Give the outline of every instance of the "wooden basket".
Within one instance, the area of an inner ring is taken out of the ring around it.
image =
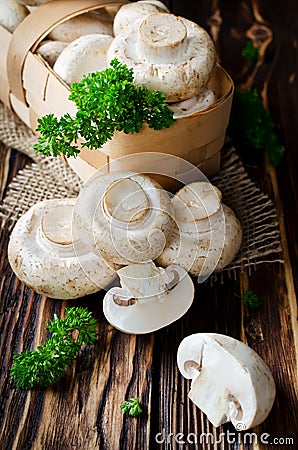
[[[173,163],[173,155],[188,161],[198,167],[209,177],[220,170],[220,150],[223,144],[230,114],[234,86],[231,78],[218,64],[210,85],[216,92],[218,100],[209,108],[182,118],[178,118],[175,124],[167,129],[156,131],[144,126],[140,133],[127,135],[121,132],[116,132],[114,138],[98,150],[89,150],[83,147],[78,158],[68,158],[67,163],[85,180],[99,168],[104,168],[104,171],[115,170],[132,170],[143,172],[142,158],[136,158],[133,167],[128,167],[125,158],[117,159],[124,156],[146,152],[158,152],[157,161],[168,168],[175,178],[182,168]],[[58,116],[66,113],[75,114],[76,110],[74,103],[68,100],[69,88],[65,83],[41,57],[34,53],[39,44],[51,30],[64,21],[86,12],[105,7],[119,7],[126,2],[91,0],[61,1],[57,0],[42,5],[28,15],[12,34],[0,27],[0,44],[2,51],[2,57],[0,61],[0,99],[8,106],[35,132],[37,124],[37,119],[46,114],[53,113]],[[134,160],[128,157],[129,164]]]

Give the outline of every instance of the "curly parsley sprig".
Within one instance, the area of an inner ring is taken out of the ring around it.
[[[120,407],[123,413],[127,413],[131,416],[135,417],[143,412],[139,402],[140,398],[140,396],[139,396],[135,398],[130,398],[130,400],[126,401],[122,404],[121,403]]]
[[[143,123],[147,123],[149,127],[158,130],[168,127],[175,122],[172,111],[166,102],[164,94],[158,91],[150,91],[146,88],[133,84],[133,69],[129,69],[125,64],[122,64],[115,58],[110,64],[112,66],[100,72],[91,73],[83,77],[80,82],[72,84],[69,98],[77,105],[77,112],[75,117],[66,114],[59,119],[52,114],[44,116],[38,120],[37,130],[40,134],[38,142],[32,146],[36,152],[40,152],[47,156],[56,156],[63,154],[67,156],[76,156],[80,151],[77,144],[78,140],[82,138],[82,146],[92,149],[97,149],[103,146],[107,141],[113,137],[115,131],[122,131],[126,134],[140,132]]]
[[[52,333],[51,338],[47,340],[45,344],[40,346],[35,351],[27,350],[14,356],[14,361],[11,370],[12,377],[16,382],[17,387],[29,389],[38,384],[45,387],[57,382],[65,372],[66,368],[72,364],[76,354],[80,351],[82,344],[91,345],[95,342],[97,334],[96,328],[97,322],[87,308],[76,307],[66,308],[66,315],[65,319],[60,318],[55,315],[53,320],[47,324],[47,330]]]

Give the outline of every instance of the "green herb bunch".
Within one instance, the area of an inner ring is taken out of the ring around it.
[[[140,396],[135,398],[130,398],[130,400],[126,401],[122,404],[121,403],[120,407],[123,413],[127,413],[131,416],[135,417],[141,413],[142,413],[142,409],[139,402],[140,398]]]
[[[261,150],[265,149],[268,154],[269,160],[273,165],[277,166],[284,152],[284,146],[280,144],[279,139],[276,133],[273,119],[269,111],[265,109],[262,103],[261,96],[258,90],[255,87],[253,90],[235,91],[230,123],[229,132],[232,138],[240,142],[243,146],[251,147],[257,150]]]
[[[14,356],[14,361],[11,369],[12,377],[16,382],[17,387],[25,388],[29,389],[38,384],[45,387],[57,382],[65,372],[65,369],[73,363],[74,358],[81,348],[82,344],[91,345],[95,342],[97,334],[96,328],[97,322],[87,308],[76,307],[66,308],[66,316],[64,320],[55,315],[53,320],[47,324],[47,330],[53,334],[44,345],[39,346],[35,351],[27,350]]]
[[[48,156],[56,156],[63,154],[67,156],[75,156],[80,152],[77,143],[78,139],[82,139],[82,145],[91,149],[101,148],[113,135],[116,130],[126,133],[132,133],[139,132],[144,122],[151,128],[158,130],[169,126],[174,123],[173,112],[167,105],[164,94],[158,91],[150,91],[146,88],[135,85],[133,81],[133,69],[128,69],[127,66],[115,59],[110,62],[111,67],[99,72],[91,73],[83,77],[80,82],[72,84],[69,98],[77,105],[77,112],[75,118],[67,113],[59,119],[52,114],[44,116],[38,120],[37,130],[41,135],[37,143],[32,146],[36,151]]]
[[[235,294],[235,296],[241,298],[242,302],[243,302],[244,306],[252,310],[256,309],[262,305],[262,304],[258,296],[250,289],[245,291],[244,292],[241,297],[241,295]]]
[[[259,51],[258,48],[254,47],[253,42],[250,40],[248,40],[245,45],[241,52],[242,56],[246,59],[250,61],[255,61],[257,60],[259,55]]]
[[[245,149],[250,151],[255,150],[259,152],[265,150],[268,155],[269,162],[275,166],[279,164],[280,160],[284,153],[285,149],[281,144],[277,134],[273,118],[270,112],[264,107],[259,90],[256,87],[252,89],[240,90],[236,90],[234,96],[228,132],[231,138],[241,145]],[[252,62],[258,60],[259,52],[258,48],[254,47],[253,42],[248,40],[241,52],[242,56],[246,59]]]

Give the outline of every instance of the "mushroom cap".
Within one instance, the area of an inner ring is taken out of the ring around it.
[[[73,237],[72,228],[72,214],[76,199],[72,198],[61,200],[46,200],[36,204],[19,219],[11,234],[8,249],[8,259],[13,270],[20,280],[40,294],[59,299],[73,299],[94,293],[110,284],[116,276],[115,268],[108,265],[96,251],[85,247],[79,239]]]
[[[172,209],[170,198],[167,193],[158,183],[147,176],[131,172],[112,172],[108,174],[104,174],[99,171],[85,184],[79,195],[74,212],[74,222],[77,229],[86,245],[92,243],[108,262],[119,264],[125,264],[145,262],[152,260],[161,253],[173,228]]]
[[[82,36],[70,43],[60,54],[55,63],[53,68],[56,73],[69,85],[75,82],[81,81],[82,77],[91,72],[101,71],[107,67],[107,51],[113,40],[111,36],[100,34],[91,34]]]
[[[220,190],[210,183],[202,182],[195,182],[182,188],[172,199],[174,211],[175,226],[164,250],[155,261],[160,265],[166,267],[171,264],[179,264],[189,271],[191,275],[199,277],[199,281],[203,281],[215,271],[220,271],[232,261],[240,249],[242,238],[242,228],[240,222],[229,207],[221,203],[222,196]]]
[[[84,35],[95,34],[103,34],[113,36],[113,24],[109,21],[105,20],[105,15],[104,15],[102,20],[100,17],[100,10],[94,13],[90,12],[86,13],[79,16],[74,17],[61,24],[57,26],[49,33],[48,38],[54,40],[69,42],[71,42],[80,37]],[[106,10],[103,10],[103,14],[106,14]]]
[[[188,336],[180,343],[177,354],[177,361],[180,372],[185,377],[192,380],[191,390],[189,394],[190,399],[205,413],[213,425],[217,427],[226,422],[231,421],[237,430],[250,428],[256,426],[266,419],[272,407],[275,396],[275,384],[271,373],[268,367],[258,354],[242,342],[228,336],[212,333],[199,333]]]
[[[40,55],[46,61],[47,61],[50,66],[53,67],[57,59],[62,52],[66,47],[68,43],[62,41],[58,41],[46,40],[41,43],[38,47],[36,51],[36,53]]]
[[[113,28],[114,32],[114,37],[124,32],[129,32],[130,29],[133,23],[138,22],[146,17],[151,14],[162,12],[169,12],[168,8],[161,2],[153,0],[152,1],[139,1],[135,3],[130,3],[122,5],[115,16]]]
[[[194,297],[194,286],[192,280],[184,269],[179,266],[171,266],[166,269],[158,268],[152,262],[143,264],[135,264],[122,268],[117,272],[120,278],[122,288],[114,287],[107,292],[104,298],[103,304],[103,308],[106,319],[116,328],[126,333],[139,334],[150,333],[168,325],[177,320],[185,314],[191,305]]]
[[[12,33],[17,27],[24,19],[29,13],[27,9],[24,5],[19,4],[16,0],[0,0],[0,25],[4,27],[7,30]]]
[[[174,113],[174,118],[184,117],[188,115],[193,114],[199,111],[206,109],[212,105],[217,100],[215,92],[212,89],[204,88],[198,95],[188,99],[180,102],[174,102],[169,105],[171,109]]]
[[[175,102],[187,99],[197,95],[208,83],[215,67],[216,57],[215,47],[211,38],[205,30],[196,24],[184,18],[165,13],[150,14],[140,22],[133,23],[127,31],[116,36],[108,52],[108,62],[115,58],[134,70],[134,80],[137,85],[144,86],[151,90],[158,90],[164,93],[168,102]]]

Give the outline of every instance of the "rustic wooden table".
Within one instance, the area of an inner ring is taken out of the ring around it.
[[[0,450],[34,450],[156,449],[195,449],[199,448],[246,449],[257,448],[298,449],[297,372],[297,307],[295,294],[298,281],[298,242],[297,235],[298,211],[298,108],[298,54],[298,3],[292,0],[227,0],[167,1],[172,11],[198,22],[210,31],[215,41],[222,64],[232,75],[236,84],[256,85],[261,90],[278,126],[278,132],[286,147],[286,153],[277,170],[264,161],[255,166],[247,161],[247,168],[262,190],[274,200],[279,215],[284,262],[261,266],[251,275],[240,273],[237,282],[226,278],[224,284],[217,283],[213,287],[202,285],[196,287],[196,300],[187,314],[178,322],[156,333],[143,336],[125,335],[108,325],[103,315],[100,298],[93,296],[74,302],[67,303],[41,297],[18,281],[10,269],[7,259],[8,230],[4,229],[1,240],[0,352],[1,356]],[[228,425],[214,429],[203,414],[190,403],[187,397],[190,383],[182,378],[176,366],[176,351],[181,340],[188,334],[209,331],[230,335],[247,343],[261,355],[271,368],[277,387],[276,401],[268,419],[254,430],[253,443],[244,442],[244,433],[228,434],[234,432],[233,427]],[[99,322],[99,339],[94,348],[83,351],[76,363],[60,382],[51,388],[26,391],[15,388],[9,376],[13,353],[42,343],[46,336],[44,325],[55,313],[59,313],[68,305],[84,305],[91,309]],[[0,171],[2,194],[4,194],[11,179],[28,161],[27,157],[2,147]],[[255,70],[241,57],[241,49],[248,37],[261,40],[262,50]],[[255,290],[264,305],[256,312],[248,314],[234,294],[249,288]],[[140,394],[144,413],[136,419],[122,415],[119,405],[126,399]],[[199,440],[202,432],[212,434],[216,442],[190,443]],[[247,332],[252,319],[257,333]],[[5,170],[5,161],[9,161],[9,171]],[[291,445],[287,438],[297,439]]]

